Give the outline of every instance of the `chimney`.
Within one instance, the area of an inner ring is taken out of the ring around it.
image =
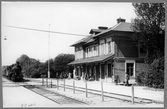
[[[117,19],[117,23],[124,22],[127,20],[121,18],[121,17]]]

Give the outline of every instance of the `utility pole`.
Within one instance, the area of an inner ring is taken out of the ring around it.
[[[50,64],[49,66],[50,62],[49,64],[50,56],[50,23],[49,25],[49,29],[48,42],[48,80],[50,77]]]

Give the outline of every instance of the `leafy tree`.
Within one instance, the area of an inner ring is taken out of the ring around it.
[[[20,56],[16,61],[20,62],[20,64],[22,68],[23,75],[27,77],[36,77],[36,78],[40,77],[40,73],[39,70],[40,64],[41,64],[39,60],[33,59],[28,57],[28,56],[24,54]]]
[[[137,41],[142,43],[142,46],[139,47],[141,47],[147,51],[145,62],[150,65],[150,66],[147,72],[141,72],[137,75],[136,79],[139,84],[145,85],[150,87],[159,88],[164,88],[164,58],[165,30],[165,4],[163,3],[133,3],[132,5],[134,6],[136,14],[137,14],[137,18],[135,18],[132,22],[132,28],[135,32],[135,33],[132,37],[133,40]]]
[[[50,59],[49,62],[50,76],[51,78],[55,78],[56,77],[56,73],[54,69],[55,69],[54,66],[55,68],[54,64],[54,60],[52,59]],[[48,61],[46,61],[45,64],[45,71],[48,72]],[[46,73],[45,75],[47,76],[49,74]]]
[[[73,68],[72,66],[68,66],[67,64],[73,61],[74,61],[75,57],[73,54],[60,54],[56,57],[55,57],[54,61],[55,65],[54,63],[55,67],[53,68],[55,68],[55,72],[58,73],[59,76],[62,74],[69,72],[71,72]]]
[[[136,14],[137,14],[137,18],[135,18],[132,22],[132,28],[135,32],[135,33],[132,37],[133,39],[137,41],[142,42],[143,45],[142,46],[147,52],[147,63],[152,63],[154,59],[164,56],[164,52],[165,34],[165,4],[163,3],[133,3],[132,5],[134,6]]]
[[[27,55],[24,54],[20,56],[16,61],[20,62],[20,64],[22,67],[23,71],[26,70],[27,67],[31,64],[30,59]]]

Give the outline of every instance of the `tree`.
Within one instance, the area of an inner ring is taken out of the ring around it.
[[[40,75],[39,68],[41,63],[39,62],[41,61],[31,58],[30,58],[26,55],[24,54],[20,56],[16,61],[20,62],[20,64],[22,68],[23,75],[27,77],[36,77],[36,78],[40,77]]]
[[[132,37],[132,39],[143,44],[142,45],[141,47],[147,51],[145,62],[150,65],[148,71],[146,72],[139,72],[136,77],[136,79],[139,84],[143,84],[150,87],[159,88],[163,88],[164,86],[164,56],[165,32],[165,4],[163,3],[133,3],[132,5],[134,6],[136,14],[137,14],[137,18],[135,18],[132,22],[132,29],[133,29],[135,33]]]
[[[67,64],[73,61],[74,61],[75,57],[73,54],[59,54],[59,55],[55,57],[54,61],[55,65],[54,63],[55,67],[53,68],[55,68],[55,72],[57,72],[59,76],[63,73],[67,72],[71,72],[72,66],[68,66]]]
[[[164,52],[165,34],[165,4],[163,3],[133,3],[132,5],[134,6],[136,14],[137,14],[137,18],[135,18],[132,22],[132,29],[133,29],[135,33],[132,37],[132,39],[138,41],[138,42],[142,42],[143,45],[142,46],[147,52],[147,58],[146,62],[148,63],[152,63],[154,59],[164,56]]]

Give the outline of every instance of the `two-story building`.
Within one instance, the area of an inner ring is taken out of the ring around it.
[[[79,76],[79,77],[87,75],[89,75],[93,76],[95,80],[104,80],[109,82],[113,82],[115,75],[119,75],[119,82],[123,82],[125,79],[125,73],[129,74],[132,81],[136,76],[137,72],[144,70],[147,70],[147,66],[144,62],[144,57],[146,53],[141,47],[139,42],[135,42],[129,37],[134,34],[133,30],[131,28],[131,23],[129,23],[125,22],[125,19],[119,18],[117,20],[117,24],[114,26],[110,28],[104,27],[98,27],[98,29],[91,29],[89,33],[90,33],[90,35],[85,37],[74,44],[71,46],[75,47],[75,61],[74,61],[68,64],[70,65],[74,65],[74,71],[75,75]]]

